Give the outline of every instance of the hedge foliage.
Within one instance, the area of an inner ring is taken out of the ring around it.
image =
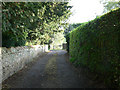
[[[68,32],[70,32],[81,25],[86,24],[84,23],[88,23],[86,22],[82,23],[77,23],[69,24],[69,27],[67,29],[66,28],[64,32],[67,44],[67,50],[69,53],[69,37],[70,33]]]
[[[67,33],[65,39],[66,37],[67,46],[67,50],[69,53],[69,45],[70,37],[69,39],[70,35],[71,34]]]
[[[75,65],[79,66],[83,66],[88,67],[91,71],[96,72],[97,75],[104,76],[105,85],[106,84],[111,86],[109,87],[120,87],[120,9],[119,9],[112,11],[94,20],[80,26],[70,32],[70,43],[69,50],[71,58],[71,62],[75,63]]]

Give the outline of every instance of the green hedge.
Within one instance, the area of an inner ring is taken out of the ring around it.
[[[94,20],[89,22],[86,24],[80,26],[74,30],[70,32],[70,41],[69,50],[71,58],[70,61],[74,63],[78,66],[83,66],[87,67],[92,71],[99,75],[104,76],[105,85],[106,84],[111,86],[109,87],[120,87],[120,9],[118,9],[113,11],[112,11]]]
[[[65,37],[66,38],[67,46],[67,50],[69,53],[69,45],[70,37],[69,39],[70,35],[68,32]]]

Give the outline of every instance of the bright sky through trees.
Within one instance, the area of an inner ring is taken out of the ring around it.
[[[97,14],[98,15],[101,15],[103,11],[103,5],[99,3],[101,2],[98,2],[101,0],[71,0],[69,4],[73,6],[72,10],[73,14],[70,18],[70,23],[79,23],[86,22],[95,18]]]

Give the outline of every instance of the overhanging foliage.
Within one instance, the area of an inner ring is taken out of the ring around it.
[[[67,23],[68,22],[65,22],[68,18],[70,16],[71,12],[70,11],[71,7],[70,5],[69,7],[67,2],[62,3],[64,2],[3,2],[2,5],[3,10],[2,19],[2,40],[2,46],[9,47],[14,46],[18,46],[25,45],[26,42],[34,44],[47,44],[51,43],[50,40],[52,36],[53,38],[53,34],[61,31],[60,28],[61,27],[66,27]]]

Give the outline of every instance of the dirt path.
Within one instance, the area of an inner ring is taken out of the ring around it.
[[[60,50],[56,51],[52,51],[48,53],[48,54],[41,58],[37,58],[39,59],[33,64],[30,64],[20,71],[11,77],[9,78],[4,82],[3,81],[3,86],[9,88],[91,88],[96,87],[98,86],[94,85],[93,81],[90,80],[83,75],[82,76],[82,72],[80,76],[79,76],[71,65],[67,62],[68,56],[66,54],[67,52],[63,50]]]

